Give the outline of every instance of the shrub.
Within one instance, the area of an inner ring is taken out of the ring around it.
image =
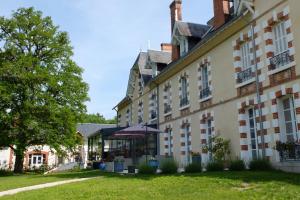
[[[229,170],[234,171],[240,171],[245,170],[246,166],[245,168],[245,164],[243,160],[235,160],[230,162]]]
[[[154,174],[156,173],[156,169],[150,166],[146,163],[142,163],[144,164],[139,165],[138,169],[138,173],[143,174]]]
[[[192,163],[188,165],[185,167],[185,172],[188,173],[198,173],[202,171],[202,167],[200,163]]]
[[[211,162],[207,164],[207,168],[206,166],[207,171],[223,171],[224,169],[224,164],[222,162],[218,162],[214,161],[216,162]]]
[[[257,160],[253,160],[251,161],[249,166],[250,170],[271,170],[272,168],[270,161],[266,159],[255,159]]]
[[[173,174],[177,173],[178,166],[175,160],[171,159],[168,159],[164,160],[161,164],[160,168],[163,174]]]
[[[8,170],[2,169],[0,169],[0,177],[3,176],[12,176],[13,174],[13,172]]]

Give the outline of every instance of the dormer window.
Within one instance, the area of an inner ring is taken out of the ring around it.
[[[182,39],[181,37],[179,44],[180,42],[180,48],[179,46],[180,50],[180,56],[184,56],[188,51],[188,43],[187,39],[183,37]]]

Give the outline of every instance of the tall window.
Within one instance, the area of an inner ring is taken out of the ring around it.
[[[250,44],[249,42],[245,42],[241,47],[241,53],[242,67],[244,70],[249,68],[251,65],[251,59]]]
[[[184,128],[185,139],[186,141],[185,140],[186,146],[186,151],[185,156],[186,154],[186,161],[188,165],[191,161],[190,152],[190,139],[189,130],[190,126],[189,125],[185,125]]]
[[[180,106],[183,106],[188,105],[188,98],[187,83],[187,79],[186,77],[182,77],[181,80],[181,97]]]
[[[164,93],[165,91],[164,97],[165,101],[164,108],[164,113],[167,114],[165,113],[170,113],[171,111],[171,94],[172,96],[171,91],[171,87],[172,86],[169,85],[165,86],[165,90]]]
[[[248,110],[248,124],[250,140],[251,140],[250,143],[252,158],[253,159],[258,159],[258,151],[257,134],[256,127],[255,110],[252,108]]]
[[[170,127],[167,131],[168,135],[168,139],[169,143],[168,145],[169,149],[168,150],[169,154],[167,155],[173,156],[172,146],[173,146],[172,142],[173,138],[172,130]]]
[[[284,21],[277,24],[277,25],[273,27],[273,33],[275,48],[275,55],[282,53],[288,49],[287,40],[286,36],[287,36],[285,25]]]
[[[209,119],[207,121],[207,128],[206,133],[207,131],[207,138],[208,146],[211,150],[212,146],[212,121],[213,120]],[[210,152],[208,152],[210,162],[211,160],[212,162],[212,153]]]
[[[201,75],[202,85],[202,89],[206,89],[209,88],[208,73],[208,68],[207,64],[206,64],[202,66]]]
[[[282,136],[283,138],[281,139],[285,142],[293,142],[298,139],[297,128],[296,115],[294,105],[293,98],[287,98],[282,100],[282,108],[281,117],[283,133]]]

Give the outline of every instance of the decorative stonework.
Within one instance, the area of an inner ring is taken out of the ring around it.
[[[294,98],[294,104],[296,112],[297,128],[299,131],[300,129],[300,86],[299,84],[295,84],[291,87],[285,87],[285,85],[282,85],[280,90],[270,92],[269,95],[272,103],[271,110],[273,120],[272,121],[272,127],[274,130],[274,137],[273,135],[274,141],[280,141],[280,132],[281,134],[279,119],[279,115],[278,108],[279,98],[281,98],[287,95],[289,95]]]
[[[166,124],[164,131],[165,129],[164,134],[164,154],[167,156],[171,156],[173,153],[173,129],[172,124],[168,124],[167,126]]]
[[[261,73],[261,69],[265,66],[261,58],[262,54],[263,54],[261,49],[260,48],[261,43],[262,41],[262,37],[258,35],[261,30],[260,26],[255,24],[254,29],[254,35],[255,45],[256,45],[253,49],[252,36],[252,30],[250,30],[246,33],[240,33],[240,37],[232,42],[233,48],[234,49],[233,54],[234,65],[235,71],[236,87],[238,88],[250,84],[255,81],[255,62],[253,52],[256,51],[256,61],[258,69],[259,79],[260,82],[263,82],[265,78],[265,75]],[[241,47],[245,42],[249,42],[250,54],[251,65],[249,69],[250,70],[249,74],[248,74],[250,78],[241,82],[239,79],[239,74],[243,72],[242,60],[241,53]]]
[[[239,132],[240,137],[241,159],[242,159],[246,161],[250,161],[252,159],[251,152],[251,148],[249,148],[249,145],[251,145],[251,137],[249,131],[248,116],[246,110],[250,108],[254,108],[255,112],[256,130],[258,141],[258,145],[259,153],[261,154],[262,145],[261,142],[261,135],[264,134],[265,140],[265,146],[267,154],[266,156],[272,156],[272,149],[268,149],[270,145],[269,142],[270,144],[269,136],[267,135],[267,131],[270,127],[270,122],[267,121],[267,115],[269,114],[269,110],[265,105],[268,99],[267,95],[261,95],[261,106],[262,114],[261,121],[263,125],[263,129],[261,131],[260,128],[260,120],[258,108],[257,99],[256,97],[248,98],[247,98],[243,101],[237,103],[238,112]]]
[[[263,22],[264,36],[265,45],[266,61],[267,66],[269,71],[276,71],[277,70],[273,70],[272,67],[270,59],[277,55],[275,55],[275,47],[273,39],[273,27],[280,22],[284,22],[287,36],[286,38],[288,45],[289,56],[290,62],[287,67],[287,68],[292,67],[294,67],[296,64],[294,56],[295,56],[294,38],[291,27],[292,23],[289,14],[289,6],[287,6],[283,11],[277,12],[275,9],[273,12],[273,16],[269,19]],[[287,69],[284,66],[282,70],[283,70]],[[270,78],[272,79],[271,75]]]
[[[152,122],[157,119],[157,95],[155,90],[151,92],[150,92],[148,96],[149,100],[149,106],[148,104],[149,110],[149,122]]]
[[[178,75],[178,84],[179,88],[178,86],[179,90],[177,91],[179,91],[178,96],[179,94],[179,99],[182,99],[182,93],[181,82],[182,78],[186,78],[187,84],[187,101],[190,102],[189,87],[189,71],[184,71],[184,73],[183,71],[179,77]]]
[[[192,142],[191,125],[191,118],[185,118],[181,120],[180,129],[180,143],[181,149],[182,163],[187,164],[188,162],[188,160],[187,160],[190,156],[191,151],[192,153],[192,147],[191,140]],[[188,127],[188,131],[186,134],[185,129],[187,127]]]
[[[201,102],[206,101],[210,99],[211,99],[212,95],[212,89],[213,91],[212,82],[211,64],[211,57],[208,56],[207,58],[201,60],[201,61],[198,68],[198,80],[199,96],[198,96]],[[204,98],[201,98],[201,90],[202,92],[204,88],[202,80],[202,71],[203,67],[207,67],[208,78],[208,82],[210,93],[211,94]]]
[[[208,126],[207,124],[208,120],[211,120],[211,135],[214,136],[215,134],[215,127],[214,116],[214,112],[212,111],[206,111],[199,115],[200,121],[200,129],[201,137],[200,135],[201,140],[201,144],[200,144],[202,148],[208,144],[208,134],[207,132]],[[202,163],[204,163],[206,164],[209,160],[208,152],[204,152],[202,149]]]

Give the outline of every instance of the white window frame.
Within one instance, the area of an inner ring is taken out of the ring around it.
[[[167,131],[168,135],[168,139],[169,143],[168,148],[169,146],[168,152],[169,150],[169,156],[173,156],[172,146],[173,144],[172,145],[172,140],[173,132],[171,128],[170,127]]]
[[[211,148],[213,144],[212,141],[213,134],[212,133],[212,119],[208,118],[206,121],[206,126],[207,144],[209,148]],[[209,161],[212,161],[213,160],[213,156],[211,151],[208,151],[208,155]]]
[[[188,93],[187,89],[188,91],[187,83],[187,79],[186,77],[182,77],[181,80],[181,99],[188,99]]]
[[[43,164],[43,154],[32,154],[31,157],[31,164],[30,162],[31,166],[38,166]]]
[[[259,148],[258,141],[256,116],[256,110],[252,107],[248,109],[247,110],[247,123],[248,131],[249,145],[249,149],[251,152],[251,158],[254,159],[258,159],[259,157]],[[250,112],[252,109],[252,116],[250,116]],[[254,144],[255,148],[254,150],[253,146]],[[252,130],[253,132],[254,135],[252,135]],[[252,124],[251,126],[251,122],[252,120]]]
[[[243,43],[240,48],[241,56],[242,69],[245,70],[251,67],[251,54],[250,43],[251,42],[247,41]]]
[[[273,39],[274,44],[274,48],[275,52],[274,51],[275,56],[280,54],[288,50],[287,34],[286,29],[285,23],[283,20],[272,27]]]
[[[282,142],[294,142],[288,140],[288,136],[292,136],[295,143],[299,138],[299,131],[297,126],[296,111],[294,103],[294,100],[292,96],[287,96],[285,97],[280,99],[279,110],[280,129],[281,131],[281,138],[280,138]],[[291,123],[292,127],[292,133],[287,134],[287,123]],[[289,108],[285,109],[284,106],[284,101],[289,101]],[[286,119],[285,112],[289,112],[290,116],[290,121],[287,121]]]
[[[205,89],[209,88],[209,82],[208,77],[209,79],[208,74],[208,65],[207,63],[205,64],[201,67],[201,78],[202,86],[202,90]]]

